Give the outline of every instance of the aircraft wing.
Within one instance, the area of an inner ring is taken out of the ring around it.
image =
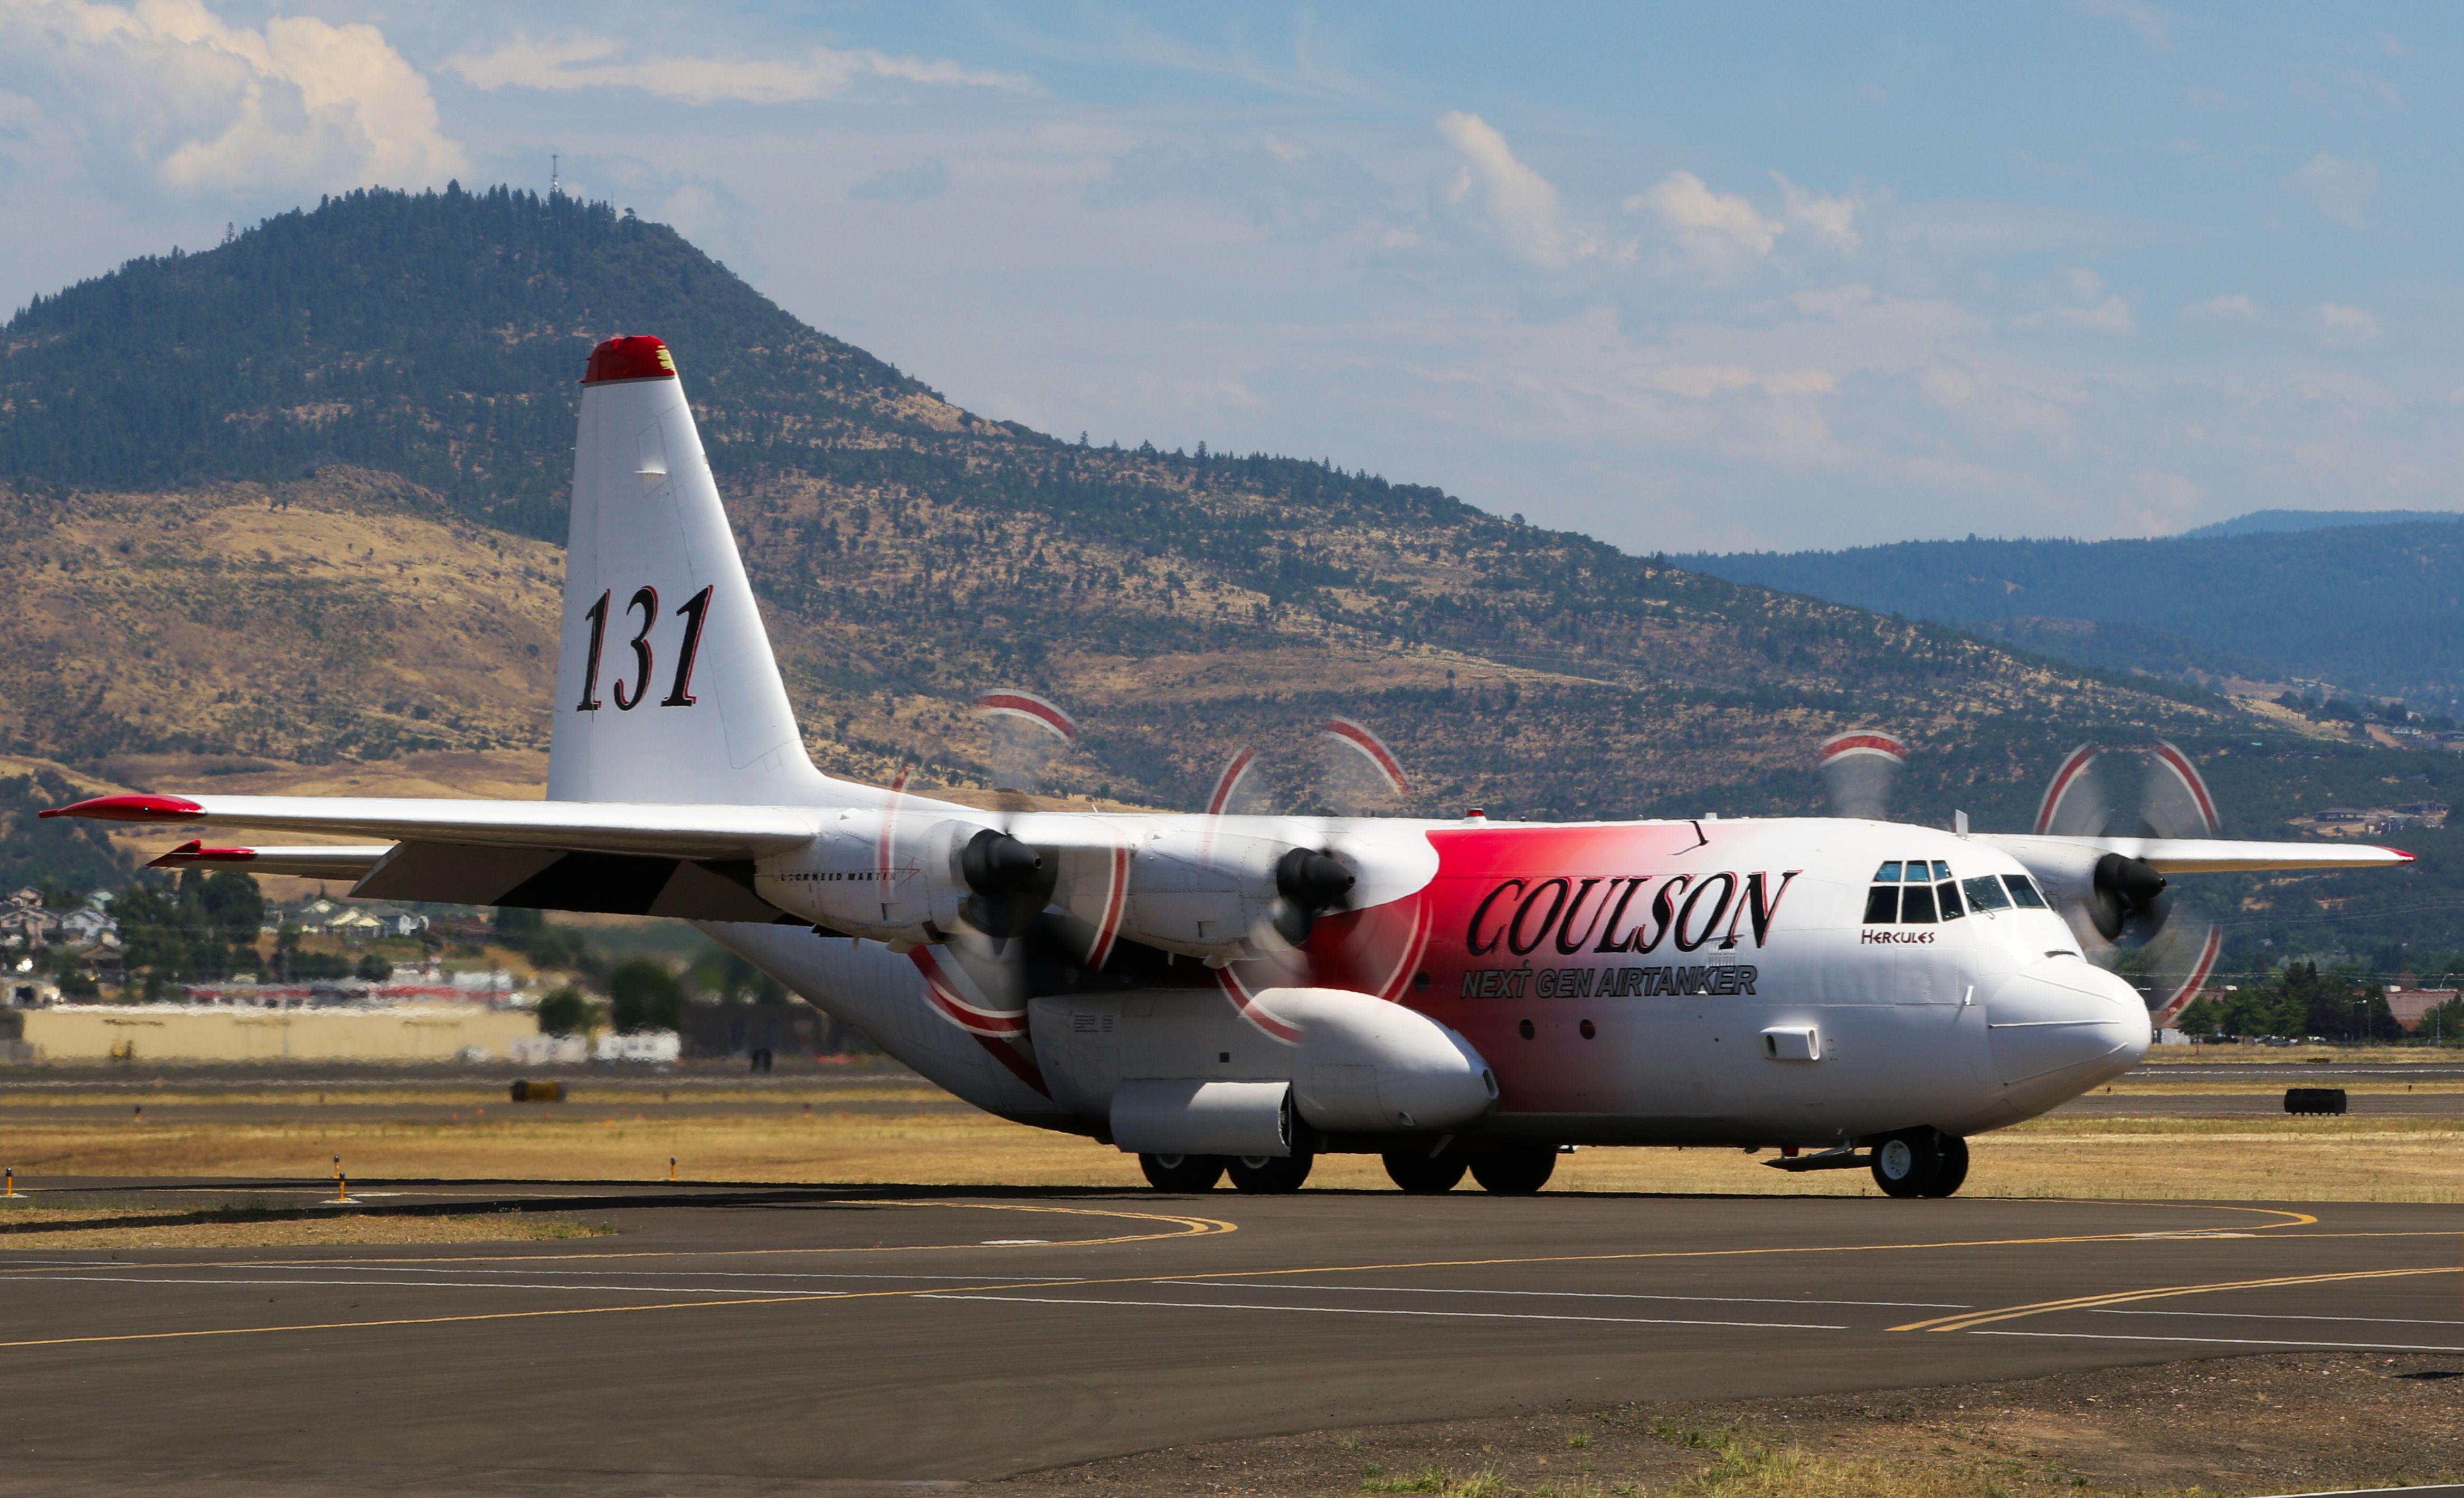
[[[499,848],[741,861],[800,845],[816,836],[825,814],[811,807],[545,801],[226,796],[184,797],[132,793],[99,797],[40,812],[42,817],[67,816],[148,825],[206,824],[285,831]]]
[[[2398,849],[2365,845],[2120,837],[2088,837],[2010,834],[1972,834],[1973,840],[2001,848],[2031,869],[2088,861],[2108,852],[2143,860],[2164,874],[2370,868],[2411,863],[2414,856]]]

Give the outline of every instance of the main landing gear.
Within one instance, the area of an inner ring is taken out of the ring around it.
[[[1895,1198],[1948,1198],[1963,1184],[1969,1166],[1969,1151],[1963,1138],[1927,1128],[1901,1132],[1877,1140],[1872,1148],[1871,1173],[1883,1193]]]
[[[1558,1151],[1551,1145],[1516,1146],[1467,1156],[1447,1152],[1432,1157],[1425,1150],[1410,1149],[1386,1153],[1382,1157],[1387,1174],[1397,1187],[1408,1194],[1442,1194],[1453,1190],[1467,1171],[1485,1191],[1497,1195],[1526,1195],[1538,1192],[1551,1177]]]
[[[1287,1194],[1299,1191],[1309,1173],[1314,1157],[1306,1152],[1285,1157],[1227,1157],[1194,1155],[1140,1154],[1140,1168],[1151,1185],[1163,1192],[1195,1193],[1212,1190],[1228,1174],[1236,1189],[1250,1194]]]

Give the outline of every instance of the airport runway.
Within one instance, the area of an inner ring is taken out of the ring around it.
[[[965,1481],[1188,1441],[1625,1399],[1723,1398],[1898,1387],[2268,1350],[2384,1348],[2464,1371],[2464,1207],[2355,1204],[2307,1207],[1889,1199],[1310,1194],[1289,1199],[1114,1193],[678,1188],[367,1184],[370,1208],[562,1204],[621,1235],[553,1243],[340,1249],[0,1252],[0,1493],[110,1487],[220,1493],[541,1491],[750,1493]]]

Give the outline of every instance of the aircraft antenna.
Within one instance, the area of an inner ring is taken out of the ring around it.
[[[559,173],[560,158],[559,153],[551,153],[551,185],[550,195],[551,199],[558,195],[560,190],[560,177]]]

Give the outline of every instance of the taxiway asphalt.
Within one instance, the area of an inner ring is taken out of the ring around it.
[[[125,1488],[206,1493],[891,1490],[897,1484],[965,1481],[1195,1440],[1627,1399],[1751,1397],[1920,1385],[2247,1352],[2361,1347],[2464,1359],[2464,1208],[2441,1205],[2256,1205],[1885,1199],[1324,1193],[1280,1198],[1093,1193],[366,1182],[364,1210],[554,1206],[622,1229],[612,1237],[529,1244],[258,1250],[0,1251],[0,1492]],[[148,1180],[146,1200],[177,1203],[186,1193]]]

